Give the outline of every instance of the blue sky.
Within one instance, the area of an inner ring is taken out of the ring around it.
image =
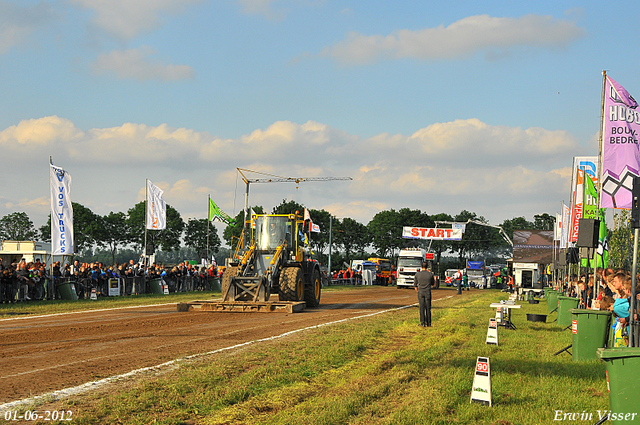
[[[472,210],[496,225],[507,218],[559,211],[562,200],[568,201],[572,156],[596,155],[603,68],[634,96],[640,96],[638,73],[638,2],[510,2],[506,1],[408,2],[295,0],[109,0],[21,1],[0,0],[0,134],[2,181],[0,215],[25,210],[38,227],[49,213],[48,158],[73,176],[72,199],[103,215],[111,211],[125,211],[143,198],[146,177],[165,190],[165,199],[186,217],[204,217],[208,194],[230,215],[242,208],[243,188],[236,171],[237,166],[285,176],[352,176],[352,182],[253,185],[250,202],[270,209],[286,198],[365,223],[382,209],[409,207],[432,213]]]

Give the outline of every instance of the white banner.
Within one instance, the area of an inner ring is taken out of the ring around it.
[[[320,226],[311,222],[310,223],[310,231],[316,233],[321,233]]]
[[[554,235],[554,241],[560,241],[562,233],[562,215],[557,213],[556,214],[555,226]]]
[[[563,201],[562,222],[562,232],[560,242],[560,247],[564,249],[568,247],[568,237],[569,233],[570,221],[571,212],[569,206],[565,205]]]
[[[51,229],[52,255],[70,255],[74,253],[73,220],[73,211],[70,196],[71,177],[69,173],[60,168],[50,164],[51,211]]]
[[[158,187],[154,185],[151,181],[147,180],[147,197],[146,228],[153,230],[161,230],[166,229],[166,204],[163,198],[163,191]]]
[[[403,227],[403,238],[438,240],[461,240],[463,235],[462,229],[427,228],[411,227]]]

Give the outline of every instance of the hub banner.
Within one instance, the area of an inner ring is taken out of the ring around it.
[[[602,183],[600,207],[605,208],[631,208],[632,202],[632,187],[633,177],[638,176],[640,167],[640,154],[638,146],[638,133],[640,129],[640,112],[638,108],[638,104],[624,88],[608,76],[606,76],[605,85],[603,118],[604,116],[604,123],[602,149]]]
[[[409,227],[403,227],[403,238],[416,239],[439,240],[462,240],[463,230],[459,228],[457,229],[431,228]]]
[[[73,211],[70,197],[71,175],[63,169],[50,164],[51,211],[51,229],[52,255],[70,255],[74,253],[73,220]]]

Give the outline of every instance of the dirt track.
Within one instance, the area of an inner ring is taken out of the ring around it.
[[[157,365],[170,360],[280,334],[287,331],[416,303],[416,294],[413,290],[379,287],[322,293],[321,308],[292,314],[280,313],[228,313],[194,312],[178,313],[175,304],[104,311],[67,314],[46,317],[0,320],[0,404],[74,386],[145,367]],[[433,290],[433,300],[455,294],[451,290]]]

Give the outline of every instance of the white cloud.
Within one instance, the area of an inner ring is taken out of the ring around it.
[[[195,78],[195,72],[189,65],[179,65],[167,64],[160,60],[154,57],[156,51],[148,46],[143,46],[137,49],[130,49],[122,51],[115,50],[108,53],[100,54],[92,65],[93,70],[97,74],[109,74],[121,79],[134,79],[140,81],[154,80],[167,81],[172,81],[190,79]]]
[[[50,3],[41,1],[39,3],[27,6],[19,6],[12,2],[0,0],[0,54],[6,53],[13,47],[26,42],[33,33],[44,26],[55,18],[55,13]]]
[[[200,2],[202,0],[71,0],[71,3],[80,7],[93,10],[95,14],[92,20],[93,24],[115,37],[124,40],[130,40],[138,35],[155,29],[162,24],[163,16],[181,13],[189,5]]]
[[[6,210],[23,204],[25,209],[41,215],[41,210],[23,201],[25,192],[35,199],[47,196],[48,171],[44,165],[52,153],[56,164],[68,170],[74,178],[72,198],[102,214],[113,211],[125,211],[143,198],[144,179],[148,178],[165,191],[165,199],[186,217],[206,214],[206,199],[209,194],[229,214],[237,213],[242,206],[245,186],[234,168],[239,167],[287,177],[328,176],[351,176],[353,181],[307,182],[296,185],[286,183],[251,185],[250,203],[270,210],[284,199],[292,199],[316,209],[324,208],[339,216],[348,216],[365,223],[381,209],[411,207],[432,213],[443,212],[455,214],[464,208],[494,220],[553,211],[568,192],[572,157],[585,152],[572,136],[565,132],[490,125],[474,119],[431,124],[409,135],[383,133],[370,138],[362,138],[311,120],[303,124],[281,121],[234,139],[226,139],[191,129],[128,123],[116,127],[81,130],[68,120],[53,116],[23,121],[0,132],[0,148],[8,162],[0,183],[8,187],[19,180],[24,193],[7,194],[2,202]],[[42,166],[33,168],[34,161],[40,161]],[[506,210],[505,202],[513,203]]]
[[[345,65],[368,64],[383,60],[410,58],[422,60],[435,60],[463,58],[482,52],[489,58],[503,56],[515,49],[524,48],[562,48],[586,34],[584,29],[569,21],[555,19],[550,16],[527,15],[519,18],[502,18],[479,15],[465,18],[453,23],[447,27],[443,26],[418,30],[403,29],[387,35],[366,35],[355,32],[349,33],[346,38],[333,46],[324,48],[320,54]]]

